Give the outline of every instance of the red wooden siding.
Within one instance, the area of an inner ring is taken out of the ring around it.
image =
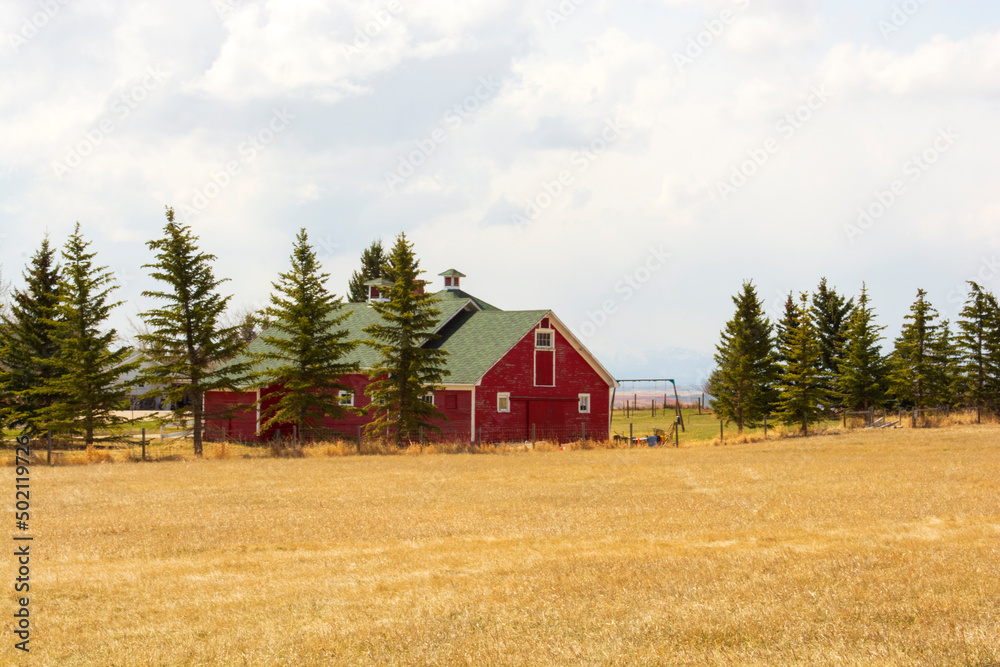
[[[211,440],[221,439],[224,427],[226,437],[233,440],[250,441],[265,441],[277,437],[292,438],[293,430],[291,425],[282,425],[267,429],[258,436],[256,432],[256,411],[250,407],[256,399],[256,391],[250,392],[210,392],[206,398],[206,408],[216,415],[207,420],[206,437]],[[471,438],[471,425],[472,403],[470,390],[443,390],[436,393],[434,403],[444,417],[435,423],[442,430],[441,434],[429,432],[425,435],[429,441],[440,439],[468,442]],[[358,426],[364,426],[371,421],[367,414],[355,414],[349,413],[339,420],[325,419],[322,425],[334,436],[350,439],[356,438]],[[362,408],[370,404],[370,398],[363,393],[370,381],[367,375],[357,374],[345,377],[344,382],[354,390],[354,407]],[[274,393],[274,388],[266,388],[261,392],[265,409],[270,403],[267,397]],[[225,417],[221,414],[225,411],[235,411],[235,417]],[[331,401],[338,398],[331,396]]]
[[[225,436],[229,439],[236,440],[255,440],[254,434],[256,429],[256,411],[252,406],[256,399],[256,391],[236,392],[223,392],[211,392],[206,396],[205,405],[206,411],[205,420],[206,426],[205,437],[209,440],[216,440],[222,438],[224,429]]]
[[[485,441],[513,441],[530,439],[531,424],[535,424],[536,438],[565,441],[578,438],[585,427],[587,437],[605,439],[609,437],[609,388],[606,382],[557,330],[553,333],[555,362],[554,387],[534,386],[535,358],[535,331],[530,331],[483,378],[476,391],[476,425]],[[497,395],[500,391],[510,393],[510,413],[497,413]],[[590,414],[578,413],[578,396],[581,392],[590,394]]]

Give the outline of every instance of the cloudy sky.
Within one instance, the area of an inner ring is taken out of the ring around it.
[[[642,375],[701,382],[741,281],[752,278],[770,313],[777,313],[788,291],[812,290],[822,276],[851,295],[866,281],[882,323],[894,337],[918,287],[926,289],[943,316],[955,318],[969,278],[1000,292],[1000,4],[992,0],[722,0],[332,1],[222,0],[134,1],[1,0],[0,10],[0,268],[14,281],[46,231],[61,246],[76,220],[121,284],[118,327],[148,306],[139,294],[152,286],[139,267],[151,257],[144,244],[162,229],[164,205],[172,205],[202,239],[239,306],[262,305],[300,227],[307,228],[340,295],[366,244],[406,231],[430,278],[451,267],[466,273],[465,289],[504,309],[552,308],[618,377]]]

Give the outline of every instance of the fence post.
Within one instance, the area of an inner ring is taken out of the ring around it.
[[[724,438],[724,424],[723,420],[720,419],[719,424],[720,422],[720,442],[722,442]]]
[[[482,426],[478,426],[477,429],[477,444],[481,445],[482,443]]]
[[[356,439],[357,445],[357,452],[360,456],[362,448],[362,427],[359,423],[357,426],[357,435]]]
[[[586,441],[586,428],[585,423],[581,423],[581,440]]]
[[[675,448],[679,448],[679,418],[675,418],[674,432],[675,438]]]
[[[531,425],[531,437],[532,447],[534,450],[536,443],[536,426],[533,422]]]
[[[633,444],[634,439],[633,438],[633,425],[631,422],[629,425],[629,446],[631,447]]]
[[[913,428],[917,428],[918,409],[914,407],[912,414],[911,423],[911,427]]]
[[[162,422],[159,429],[160,443],[162,446],[164,439],[163,426]]]
[[[50,467],[52,464],[52,451],[51,430],[47,430],[47,463]]]
[[[146,430],[144,426],[141,430],[141,460],[144,461],[146,460]]]
[[[874,407],[870,407],[869,410],[869,425],[875,424],[874,423],[874,419],[875,411]]]
[[[423,426],[420,426],[418,430],[419,436],[419,440],[421,449],[422,449],[424,442],[424,431]]]
[[[843,427],[846,431],[846,429],[847,411],[845,406],[845,408],[842,413],[843,421]]]
[[[655,398],[654,398],[651,403],[651,408],[652,412],[651,416],[655,419]]]
[[[764,437],[766,440],[768,427],[767,422],[767,415],[764,415],[763,422]]]

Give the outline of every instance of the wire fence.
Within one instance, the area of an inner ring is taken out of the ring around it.
[[[480,426],[475,428],[450,426],[423,429],[402,440],[400,448],[392,437],[384,439],[370,437],[361,426],[338,429],[329,428],[312,430],[303,437],[292,427],[276,432],[269,439],[243,438],[223,427],[209,425],[203,429],[201,457],[210,458],[250,458],[291,457],[315,455],[389,454],[401,450],[421,450],[431,446],[437,451],[476,451],[485,448],[495,449],[507,446],[533,447],[540,443],[557,445],[574,442],[599,442],[608,440],[608,432],[589,432],[585,425],[556,427],[544,425],[526,425],[519,427]],[[167,423],[157,427],[97,436],[89,447],[82,438],[47,434],[30,440],[34,461],[54,465],[66,465],[122,461],[158,461],[183,460],[195,457],[193,431],[187,423]],[[13,448],[13,441],[9,440],[4,444]],[[11,448],[10,461],[14,458]]]
[[[202,456],[206,458],[267,458],[393,454],[418,451],[456,452],[501,451],[505,449],[526,449],[679,446],[692,437],[697,440],[712,436],[700,433],[678,434],[675,424],[637,426],[634,432],[629,423],[620,434],[621,423],[613,433],[589,431],[584,424],[555,427],[542,424],[527,424],[513,427],[484,424],[473,429],[446,425],[440,430],[428,429],[403,440],[401,448],[394,442],[369,437],[361,427],[321,430],[300,438],[294,429],[267,440],[241,439],[221,428],[208,426],[203,433]],[[191,426],[182,422],[97,437],[89,448],[81,438],[45,434],[29,441],[33,462],[54,465],[68,465],[109,462],[189,460],[196,457]],[[955,425],[1000,424],[996,414],[974,409],[922,408],[909,409],[853,411],[843,412],[836,421],[824,422],[821,429],[929,428]],[[3,442],[5,463],[12,464],[15,458],[13,438],[9,437]],[[717,423],[715,436],[727,443],[733,435],[721,433],[722,422]],[[774,438],[789,434],[793,431],[776,425]]]

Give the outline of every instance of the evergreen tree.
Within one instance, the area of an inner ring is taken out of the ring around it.
[[[847,335],[848,320],[854,308],[853,299],[847,299],[828,286],[825,276],[820,282],[817,291],[812,297],[812,315],[820,346],[821,368],[828,379],[825,388],[830,394],[834,393],[835,380],[840,374],[840,368],[845,352],[845,343]]]
[[[866,287],[863,285],[859,300],[846,323],[846,333],[842,356],[839,363],[839,374],[835,379],[837,395],[846,410],[865,410],[884,406],[888,385],[888,370],[886,361],[881,351],[882,332],[886,327],[876,325],[874,312],[869,303]]]
[[[56,249],[52,248],[46,235],[23,274],[25,289],[13,291],[9,312],[0,319],[0,391],[0,408],[3,412],[0,427],[24,429],[28,436],[37,436],[42,430],[40,411],[49,406],[54,398],[37,391],[57,374],[55,363],[58,349],[54,334],[55,311],[58,300],[59,267],[56,263]]]
[[[358,364],[342,361],[356,344],[346,340],[349,332],[338,327],[351,313],[342,311],[341,301],[323,286],[329,275],[320,272],[321,266],[303,228],[297,236],[291,257],[291,268],[288,272],[279,274],[279,280],[272,284],[276,292],[271,294],[271,306],[265,310],[272,323],[271,328],[261,336],[264,350],[255,357],[267,369],[257,379],[263,385],[278,385],[279,389],[261,405],[262,431],[280,423],[294,423],[304,439],[320,425],[324,417],[339,418],[346,412],[334,392],[352,390],[342,382],[345,375],[358,372]]]
[[[159,300],[164,305],[141,313],[148,332],[136,336],[145,346],[146,365],[140,377],[141,382],[157,386],[149,395],[163,395],[177,406],[174,411],[174,419],[192,418],[194,454],[201,456],[203,451],[204,397],[207,391],[222,389],[236,390],[248,371],[247,362],[231,361],[244,346],[237,326],[224,326],[221,321],[231,296],[221,296],[217,289],[225,280],[215,279],[213,271],[214,255],[201,252],[189,226],[176,222],[173,209],[167,206],[163,237],[146,243],[155,254],[155,262],[142,266],[151,270],[150,276],[166,285],[163,289],[144,291],[142,296]]]
[[[787,347],[781,350],[783,362],[777,387],[779,395],[777,406],[779,419],[788,424],[801,423],[803,434],[808,434],[808,422],[818,420],[828,408],[830,397],[826,388],[827,378],[821,367],[821,347],[806,293],[802,293],[798,304],[786,313],[781,325],[787,333]]]
[[[895,342],[895,347],[890,359],[890,384],[892,395],[903,404],[920,408],[926,407],[936,398],[934,393],[938,378],[933,343],[937,335],[937,327],[934,323],[937,317],[937,312],[926,299],[926,292],[919,288],[916,301],[912,305],[909,314],[905,316],[902,332]]]
[[[124,423],[125,419],[113,413],[126,407],[130,384],[122,378],[136,369],[137,364],[129,359],[133,352],[129,346],[112,347],[118,336],[114,328],[101,331],[112,310],[122,303],[109,301],[110,294],[117,288],[111,270],[93,265],[96,253],[86,251],[90,244],[83,239],[78,222],[62,251],[63,265],[58,286],[58,297],[52,319],[43,320],[51,329],[57,352],[52,376],[45,378],[36,391],[40,399],[49,403],[39,410],[38,423],[46,428],[61,432],[82,433],[88,449],[93,443],[95,431]]]
[[[790,322],[798,319],[798,307],[793,293],[790,291],[787,296],[784,304],[783,315],[774,325],[775,333],[775,360],[779,365],[783,364],[787,361],[783,356],[783,351],[790,349],[791,345],[790,334],[786,326],[786,322]]]
[[[963,377],[963,389],[968,404],[977,408],[977,419],[981,420],[982,409],[988,405],[997,403],[996,386],[996,379],[1000,371],[996,354],[997,322],[998,305],[993,295],[983,290],[977,283],[969,281],[970,291],[960,315],[957,344],[961,354],[961,373]]]
[[[347,296],[348,301],[354,303],[365,303],[368,298],[368,289],[363,283],[384,276],[388,261],[380,238],[363,251],[361,258],[361,270],[353,273],[349,282]]]
[[[383,292],[389,302],[371,304],[381,318],[381,322],[364,328],[372,339],[365,342],[378,352],[380,359],[369,371],[374,380],[365,391],[372,399],[368,412],[375,417],[367,427],[368,434],[392,440],[397,447],[418,437],[421,428],[440,430],[431,423],[442,415],[433,404],[423,400],[424,396],[435,389],[450,372],[444,368],[446,352],[426,345],[438,336],[433,333],[440,312],[432,305],[438,300],[423,291],[418,261],[413,254],[412,246],[401,232],[392,250],[384,277],[394,283]]]
[[[775,396],[772,386],[778,374],[773,351],[772,327],[763,313],[763,304],[758,298],[752,282],[743,282],[742,293],[732,298],[737,311],[722,332],[715,359],[717,366],[709,381],[712,407],[718,416],[728,422],[735,422],[741,433],[745,427],[756,427],[771,409]]]
[[[931,343],[931,351],[933,367],[931,390],[935,402],[940,405],[951,407],[958,405],[963,393],[961,366],[961,355],[955,338],[952,334],[949,320],[945,320],[939,325],[937,333]]]

